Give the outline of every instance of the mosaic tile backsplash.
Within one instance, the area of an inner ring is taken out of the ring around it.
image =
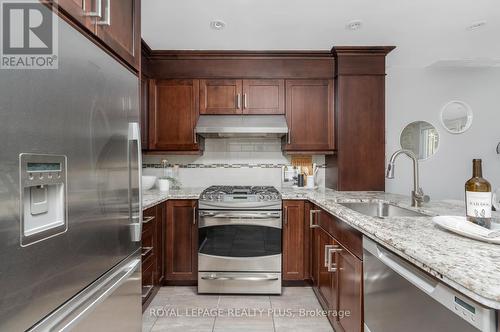
[[[281,152],[281,143],[279,139],[205,139],[205,153],[201,156],[171,155],[162,156],[158,155],[143,155],[143,174],[159,176],[163,175],[161,160],[166,159],[170,167],[174,165],[179,165],[179,179],[183,187],[203,187],[216,184],[227,185],[272,185],[277,187],[281,186],[281,168],[286,165],[290,165],[290,159]],[[318,172],[317,184],[324,187],[324,173],[325,157],[321,155],[313,156],[313,160],[321,168]]]

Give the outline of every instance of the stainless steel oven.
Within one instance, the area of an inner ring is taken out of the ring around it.
[[[199,218],[198,293],[240,293],[263,294],[281,294],[282,231],[282,216],[281,205],[276,204],[274,209],[259,210],[257,205],[252,210],[247,203],[244,209],[238,209],[236,205],[231,209],[227,202],[233,199],[226,198],[222,208],[214,209],[214,202],[209,203],[210,209],[204,209],[204,203],[200,202]],[[237,194],[242,197],[241,190]],[[238,202],[244,198],[238,198]],[[270,206],[268,200],[266,206]]]

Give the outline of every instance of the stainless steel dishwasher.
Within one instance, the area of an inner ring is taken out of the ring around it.
[[[411,332],[415,331],[438,332],[453,332],[472,331],[495,332],[495,310],[487,308],[457,292],[423,272],[398,256],[364,236],[363,240],[364,296],[364,308],[365,332]]]

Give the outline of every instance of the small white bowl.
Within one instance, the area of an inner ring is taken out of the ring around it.
[[[143,174],[142,179],[142,190],[149,190],[153,188],[155,184],[157,177],[155,176],[144,176]]]

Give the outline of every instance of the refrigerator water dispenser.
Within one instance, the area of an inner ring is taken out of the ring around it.
[[[19,158],[20,162],[20,200],[21,204],[20,219],[20,233],[21,246],[26,246],[52,237],[63,233],[67,231],[66,185],[66,157],[61,155],[52,155],[30,154],[22,153]]]

